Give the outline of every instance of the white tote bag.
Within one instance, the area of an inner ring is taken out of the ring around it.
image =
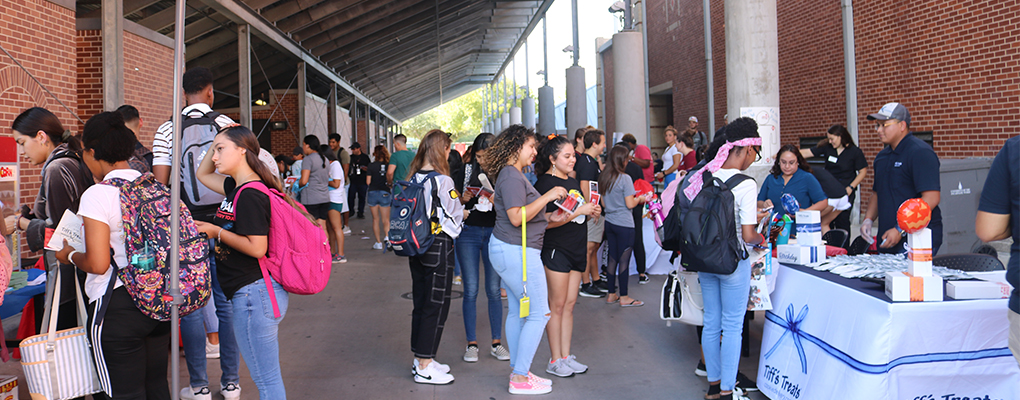
[[[673,271],[668,276],[665,282],[661,293],[660,312],[660,318],[667,321],[667,326],[672,321],[678,321],[686,324],[699,326],[703,325],[704,309],[700,284],[696,272],[682,271]]]
[[[56,331],[60,300],[60,273],[58,269],[51,304],[52,315],[49,319],[47,332],[24,339],[20,344],[22,358],[21,362],[25,373],[28,388],[32,399],[61,400],[77,398],[100,392],[101,388],[87,335],[87,329],[82,326],[75,328]],[[77,297],[77,304],[80,324],[87,325],[87,315],[79,283],[75,282]]]

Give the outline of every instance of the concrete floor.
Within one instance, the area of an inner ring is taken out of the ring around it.
[[[412,359],[409,345],[411,301],[400,296],[411,290],[407,259],[372,249],[370,217],[364,220],[351,219],[353,233],[346,241],[347,264],[334,264],[330,285],[322,293],[312,296],[292,296],[289,309],[280,329],[281,363],[289,399],[503,399],[513,397],[507,393],[509,362],[495,360],[483,349],[478,363],[464,363],[461,358],[466,343],[460,298],[462,286],[457,286],[437,360],[450,365],[456,382],[445,386],[415,384],[409,372]],[[638,285],[635,278],[631,279],[631,296],[646,302],[645,307],[624,309],[604,304],[604,299],[580,298],[576,307],[573,351],[580,361],[591,366],[588,373],[570,378],[554,378],[553,396],[558,399],[640,398],[645,399],[702,399],[707,387],[707,380],[692,374],[700,356],[694,327],[680,324],[668,327],[657,316],[658,297],[664,277],[654,276],[648,285]],[[760,312],[751,325],[752,348],[750,357],[741,359],[741,371],[752,378],[756,376],[763,316]],[[478,333],[484,348],[490,332],[483,295],[478,304]],[[549,358],[548,344],[544,339],[531,369],[535,374],[545,377],[544,364]],[[257,391],[246,369],[241,368],[242,399],[258,399]],[[0,366],[0,375],[17,375],[23,380],[20,364],[13,360]],[[209,368],[210,381],[218,382],[219,364],[210,359]],[[187,370],[181,357],[181,387],[187,384]],[[21,383],[21,398],[29,398],[26,387]],[[752,400],[766,399],[759,393],[752,393]]]

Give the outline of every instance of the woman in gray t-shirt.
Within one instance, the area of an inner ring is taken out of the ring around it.
[[[605,190],[602,200],[606,214],[605,231],[608,244],[607,278],[609,291],[606,303],[620,302],[621,307],[637,307],[645,304],[628,296],[629,262],[634,243],[635,223],[631,210],[645,201],[645,197],[636,195],[632,179],[625,172],[625,166],[628,160],[630,150],[628,146],[616,145],[611,149],[607,158],[607,163],[599,178],[599,186]],[[616,294],[617,277],[619,281],[620,294]]]
[[[305,157],[302,162],[301,176],[299,182],[299,186],[304,188],[299,192],[299,201],[316,220],[317,224],[324,229],[328,214],[330,200],[327,187],[330,179],[329,174],[329,164],[321,152],[320,142],[317,136],[307,135],[303,141],[303,150]]]
[[[546,226],[545,209],[548,203],[565,197],[567,193],[563,187],[556,187],[540,196],[521,171],[532,163],[537,153],[535,132],[520,125],[511,125],[498,136],[485,154],[487,176],[494,180],[496,221],[489,244],[489,252],[492,265],[506,287],[509,307],[506,326],[508,347],[515,350],[510,361],[514,367],[509,384],[510,394],[542,394],[551,392],[550,381],[529,378],[531,365],[550,315],[545,274],[541,259],[541,245]],[[524,318],[519,315],[524,296],[530,299],[529,312]],[[522,244],[522,224],[526,228],[525,237]],[[522,253],[526,252],[526,264]]]

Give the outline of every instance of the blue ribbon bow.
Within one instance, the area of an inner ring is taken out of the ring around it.
[[[766,354],[766,359],[772,355],[787,336],[791,336],[798,353],[802,367],[802,373],[807,373],[807,365],[806,357],[801,339],[804,334],[799,330],[799,324],[804,320],[809,309],[805,304],[795,319],[794,316],[794,308],[791,303],[786,310],[787,319],[782,321],[782,318],[776,317],[779,321],[769,318],[771,313],[767,313],[767,319],[786,329],[774,345]]]

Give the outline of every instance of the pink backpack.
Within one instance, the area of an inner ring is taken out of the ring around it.
[[[273,306],[274,316],[279,319],[280,313],[275,294],[271,286],[270,275],[290,294],[309,295],[321,292],[329,282],[332,260],[327,234],[289,204],[281,193],[274,189],[270,189],[261,182],[256,182],[237,191],[234,200],[235,205],[241,191],[248,188],[254,188],[266,194],[270,198],[271,214],[267,254],[259,260],[263,277]]]

